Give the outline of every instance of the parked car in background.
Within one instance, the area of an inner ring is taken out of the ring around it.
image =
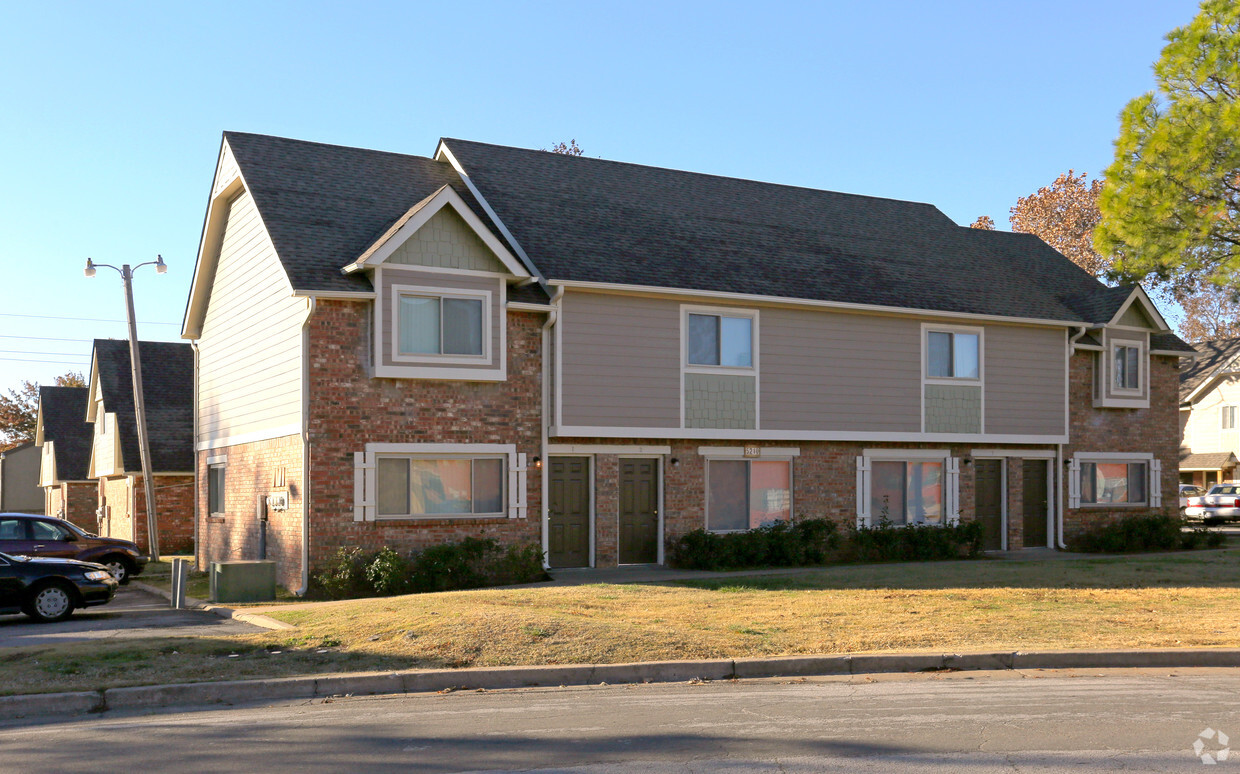
[[[1206,494],[1188,497],[1184,513],[1187,518],[1200,518],[1206,526],[1210,526],[1240,520],[1240,483],[1229,482],[1212,486]]]
[[[141,573],[147,562],[147,557],[141,554],[134,542],[96,536],[67,521],[53,517],[16,513],[0,513],[0,552],[24,556],[72,559],[104,565],[121,584],[126,584],[133,577]]]
[[[1179,489],[1179,507],[1183,513],[1189,504],[1189,498],[1194,497],[1199,497],[1205,493],[1205,489],[1199,486],[1192,484],[1180,484]]]
[[[0,614],[22,612],[38,620],[48,622],[63,620],[71,615],[75,609],[106,604],[115,597],[119,582],[104,565],[70,559],[17,556],[0,553]]]

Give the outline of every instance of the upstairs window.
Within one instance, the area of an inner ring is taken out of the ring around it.
[[[926,348],[927,376],[931,378],[978,380],[980,372],[979,363],[980,337],[977,333],[931,330],[927,332]]]
[[[734,368],[753,368],[753,333],[754,321],[752,316],[690,313],[688,317],[688,338],[687,357],[689,366],[714,366]]]
[[[419,295],[401,293],[398,298],[398,346],[400,355],[440,355],[479,356],[484,355],[486,306],[484,297],[464,295]]]
[[[1220,406],[1221,424],[1221,429],[1226,430],[1234,430],[1237,426],[1237,411],[1240,407],[1234,406]]]
[[[1140,390],[1140,348],[1136,346],[1116,345],[1114,349],[1114,370],[1115,388],[1125,390]]]

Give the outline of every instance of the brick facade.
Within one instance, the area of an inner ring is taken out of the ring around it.
[[[1178,412],[1179,377],[1179,359],[1174,357],[1150,356],[1150,407],[1137,409],[1093,408],[1094,352],[1078,352],[1072,356],[1069,368],[1070,390],[1070,444],[1064,446],[1064,459],[1070,459],[1076,452],[1128,452],[1154,455],[1162,464],[1161,490],[1163,501],[1161,512],[1170,515],[1178,514],[1178,471],[1180,432]],[[1070,510],[1065,489],[1064,532],[1068,541],[1085,529],[1126,515],[1151,512],[1149,507],[1085,507]]]
[[[100,535],[134,541],[142,552],[149,552],[146,519],[146,495],[142,475],[100,478],[97,485],[97,506],[101,511],[106,506],[106,516],[96,516],[95,527]],[[193,508],[194,482],[193,475],[163,475],[155,474],[155,492],[156,518],[159,531],[159,546],[161,554],[192,553],[194,544]]]
[[[305,477],[302,470],[303,444],[299,434],[197,453],[199,481],[203,482],[199,489],[197,507],[201,540],[197,553],[197,565],[204,570],[210,561],[251,560],[263,558],[260,543],[263,529],[262,516],[266,516],[266,558],[277,561],[279,583],[290,590],[300,587],[301,551]],[[208,513],[207,467],[211,459],[219,459],[225,468],[225,511],[222,517]],[[288,509],[283,511],[268,510],[265,501],[267,495],[284,491],[288,496]]]
[[[62,482],[53,486],[45,487],[45,514],[67,520],[87,531],[95,533],[99,526],[96,514],[97,502],[97,484],[90,482]]]

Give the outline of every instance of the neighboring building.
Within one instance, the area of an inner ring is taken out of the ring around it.
[[[0,453],[0,512],[43,513],[43,496],[39,486],[39,469],[40,451],[33,442],[28,442]]]
[[[194,353],[190,344],[140,341],[139,350],[142,360],[142,380],[155,493],[155,508],[161,554],[191,551],[194,543],[193,404]],[[92,359],[86,419],[95,425],[87,475],[97,481],[98,535],[133,540],[144,550],[149,550],[146,513],[146,498],[136,424],[128,341],[95,339]]]
[[[100,529],[96,513],[99,486],[88,475],[94,428],[86,419],[90,390],[85,387],[40,387],[37,426],[35,444],[42,448],[38,483],[43,489],[44,513],[66,519],[92,533]]]
[[[1180,472],[1181,482],[1207,486],[1224,481],[1236,480],[1237,456],[1240,450],[1240,337],[1203,342],[1196,345],[1199,355],[1198,359],[1182,371],[1180,385],[1180,426],[1182,431]]]
[[[453,140],[426,158],[246,134],[224,134],[182,335],[197,345],[199,561],[256,557],[262,528],[282,583],[295,590],[340,546],[418,548],[471,535],[542,544],[550,567],[662,562],[665,542],[698,528],[735,532],[776,520],[825,516],[848,524],[985,522],[989,548],[1057,545],[1092,523],[1138,512],[1173,511],[1179,446],[1175,414],[1180,358],[1191,356],[1140,288],[1107,288],[1032,235],[961,228],[931,205],[835,193]]]

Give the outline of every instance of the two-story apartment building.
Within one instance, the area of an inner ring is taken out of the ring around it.
[[[85,417],[93,429],[86,476],[96,482],[96,528],[97,534],[134,541],[143,551],[149,550],[146,498],[136,420],[129,343],[123,340],[95,339],[93,349]],[[194,356],[191,345],[174,342],[139,342],[144,402],[149,442],[159,546],[163,553],[189,552],[194,544],[193,401]]]
[[[1179,359],[1191,355],[1140,288],[1107,288],[1033,236],[961,228],[931,205],[784,186],[447,139],[427,158],[237,133],[224,134],[183,331],[197,348],[197,447],[199,559],[254,558],[260,531],[284,585],[303,590],[312,569],[342,545],[412,549],[472,534],[541,544],[552,568],[662,562],[665,542],[696,528],[730,532],[792,518],[827,517],[850,524],[948,524],[962,518],[983,520],[990,548],[1058,545],[1091,522],[1160,508],[1177,481]]]
[[[71,521],[89,532],[95,532],[99,527],[96,515],[98,485],[87,476],[95,429],[86,419],[90,390],[85,387],[40,386],[35,442],[40,448],[39,483],[44,495],[44,513]]]
[[[1190,483],[1205,487],[1236,478],[1237,456],[1240,452],[1240,337],[1203,342],[1197,345],[1200,357],[1182,370],[1180,389],[1180,419],[1182,431],[1180,470],[1182,483]]]

